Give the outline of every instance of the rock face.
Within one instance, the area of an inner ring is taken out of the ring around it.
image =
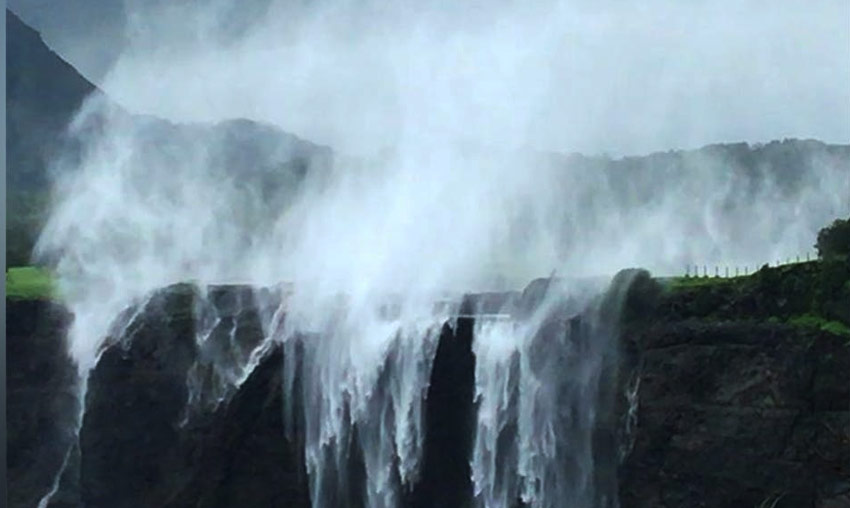
[[[229,403],[222,407],[213,419],[205,425],[185,430],[185,434],[195,437],[184,458],[185,480],[178,492],[161,505],[168,507],[194,506],[198,507],[271,506],[309,507],[306,476],[299,451],[283,434],[282,390],[283,384],[281,377],[283,358],[281,350],[277,347],[261,362]]]
[[[634,337],[640,348],[640,381],[634,447],[623,468],[621,489],[624,506],[647,507],[707,506],[758,506],[766,500],[778,507],[825,506],[826,500],[850,492],[850,415],[848,411],[850,358],[845,341],[823,333],[800,331],[790,326],[735,322],[719,323],[710,326],[694,321],[657,325]]]
[[[245,293],[240,288],[223,295],[221,289],[214,291],[211,298],[223,329],[232,321],[244,322],[243,331],[252,330],[254,334],[234,333],[230,344],[231,333],[218,333],[215,326],[205,344],[215,352],[196,346],[195,304],[198,296],[191,286],[175,286],[159,293],[148,302],[142,315],[128,326],[124,341],[106,350],[90,377],[85,416],[80,434],[80,466],[79,489],[82,505],[93,507],[187,506],[206,507],[247,506],[309,506],[303,463],[299,451],[284,437],[282,403],[282,354],[279,348],[269,352],[236,392],[216,405],[206,404],[190,414],[189,371],[194,367],[208,373],[210,356],[232,353],[228,346],[255,345],[262,332],[254,324],[252,308],[234,305]]]
[[[161,506],[178,486],[180,458],[178,452],[181,439],[179,424],[188,399],[186,375],[195,353],[194,330],[190,293],[181,290],[155,296],[147,305],[144,318],[128,330],[127,347],[113,346],[104,352],[89,378],[85,414],[80,432],[80,494],[86,506],[138,506],[139,500],[145,500],[144,504]]]
[[[6,330],[7,358],[7,458],[8,502],[11,507],[35,507],[40,497],[50,489],[56,472],[61,466],[68,448],[74,440],[74,422],[78,410],[77,371],[65,353],[64,334],[72,318],[60,305],[40,300],[22,301],[6,300],[7,326]]]
[[[803,265],[775,280],[766,271],[728,287],[714,284],[665,288],[642,271],[623,274],[600,302],[601,317],[611,320],[622,303],[619,353],[605,356],[593,441],[596,491],[617,492],[622,507],[669,507],[808,506],[828,508],[847,506],[850,489],[850,339],[830,322],[792,318],[804,311],[839,319],[846,282],[827,287],[815,282],[826,272],[830,282],[841,267]],[[283,349],[272,345],[234,391],[212,389],[229,371],[213,369],[213,359],[230,358],[237,365],[263,332],[254,299],[244,288],[217,288],[208,294],[206,312],[215,317],[209,331],[199,330],[197,289],[180,284],[152,296],[137,319],[128,323],[122,340],[114,339],[89,378],[85,415],[76,440],[76,370],[64,353],[63,336],[71,318],[60,306],[46,302],[8,301],[9,506],[32,507],[49,490],[64,460],[67,464],[50,506],[125,507],[311,506],[300,429],[284,432]],[[434,361],[425,407],[425,448],[418,482],[404,497],[405,506],[466,506],[473,502],[469,460],[475,431],[474,320],[467,317],[443,328]],[[358,506],[357,467],[353,467],[347,503]],[[190,393],[200,387],[214,396],[192,400]],[[574,318],[566,325],[571,334],[584,325]],[[210,333],[203,348],[195,340],[199,333]],[[612,501],[596,496],[598,507]]]
[[[469,458],[471,454],[475,430],[474,394],[475,388],[475,359],[472,348],[474,319],[460,317],[454,330],[447,325],[443,328],[435,357],[426,400],[424,454],[420,480],[408,501],[410,507],[453,506],[464,506],[470,504],[473,498]]]

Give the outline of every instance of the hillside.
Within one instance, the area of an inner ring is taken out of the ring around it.
[[[34,241],[43,223],[47,202],[49,160],[67,146],[67,140],[63,135],[65,127],[86,97],[97,90],[95,86],[82,77],[75,69],[47,47],[37,32],[24,24],[13,12],[6,10],[7,67],[6,71],[7,131],[7,266],[27,264]]]
[[[284,195],[289,195],[303,178],[310,161],[317,157],[328,161],[330,151],[273,127],[248,120],[236,119],[214,124],[177,124],[153,117],[129,114],[113,103],[58,55],[47,47],[37,32],[25,24],[13,13],[7,11],[7,267],[30,265],[32,249],[46,218],[51,185],[58,170],[51,163],[61,157],[64,162],[78,160],[81,149],[92,141],[83,135],[68,135],[67,126],[84,100],[92,94],[99,95],[106,109],[119,116],[123,125],[137,134],[144,149],[137,152],[148,164],[168,159],[167,147],[174,147],[174,153],[210,156],[206,165],[211,178],[225,177],[237,178],[248,195],[262,195],[262,203],[245,202],[245,208],[259,207],[261,213],[273,213]],[[62,166],[62,171],[74,170],[74,163]]]
[[[20,20],[15,14],[7,9],[6,14],[7,61],[6,83],[7,103],[7,150],[8,155],[7,180],[10,187],[21,190],[39,190],[47,184],[46,170],[49,159],[59,150],[64,129],[86,97],[98,89],[79,74],[74,68],[46,46],[39,34]]]

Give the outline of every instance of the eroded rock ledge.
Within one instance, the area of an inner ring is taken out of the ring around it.
[[[631,272],[608,297],[624,300],[618,353],[604,374],[611,380],[601,392],[599,427],[593,438],[598,453],[623,459],[617,468],[600,461],[600,486],[615,482],[622,507],[722,507],[761,506],[834,508],[850,504],[850,338],[822,324],[828,319],[844,324],[844,298],[850,298],[847,270],[811,263],[784,274],[761,272],[741,283],[664,286],[641,272]],[[91,376],[82,430],[51,506],[132,507],[310,506],[298,431],[286,438],[283,419],[282,348],[272,347],[241,385],[223,401],[187,419],[187,376],[206,357],[194,340],[197,324],[192,310],[193,288],[181,285],[163,291],[151,301],[144,317],[132,329],[132,342],[117,343],[106,351]],[[74,367],[63,353],[63,336],[72,317],[57,304],[41,301],[7,301],[10,507],[32,507],[47,490],[75,438],[72,431],[77,408]],[[460,506],[471,498],[468,455],[474,435],[472,318],[462,318],[442,330],[426,403],[426,442],[420,481],[404,501],[409,506]],[[258,319],[246,304],[234,313],[233,301],[250,297],[234,287],[214,299],[223,317],[242,323],[236,343],[251,344],[259,330]],[[532,298],[533,288],[522,295],[485,295],[481,301]],[[208,371],[197,379],[212,379],[216,372]],[[795,317],[814,314],[822,321]],[[355,491],[347,504],[357,506]]]

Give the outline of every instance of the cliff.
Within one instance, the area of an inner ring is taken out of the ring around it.
[[[633,310],[623,331],[624,365],[639,383],[634,400],[634,419],[628,455],[620,470],[620,495],[624,507],[846,506],[850,499],[850,333],[850,266],[845,261],[804,263],[776,268],[764,268],[751,277],[725,280],[698,279],[661,286],[647,281],[634,287]]]
[[[654,280],[641,270],[621,274],[600,303],[603,315],[622,304],[617,351],[602,362],[602,387],[595,402],[600,414],[592,435],[596,468],[593,481],[603,491],[617,490],[621,507],[735,506],[836,507],[850,501],[850,336],[847,332],[850,291],[850,268],[843,262],[813,262],[760,271],[752,276],[726,280]],[[237,357],[255,346],[261,332],[256,295],[245,288],[220,287],[209,298],[221,320],[203,347],[196,342],[198,289],[180,284],[157,292],[123,336],[114,338],[90,376],[82,428],[51,506],[127,507],[134,506],[309,506],[310,494],[302,456],[303,428],[284,432],[285,393],[282,372],[288,350],[271,346],[246,378],[231,394],[191,406],[187,379],[212,388],[221,374],[210,358]],[[60,347],[71,316],[56,304],[45,301],[7,300],[8,332],[9,468],[10,507],[33,506],[48,490],[70,443],[76,410],[75,371]],[[403,503],[408,506],[462,506],[472,499],[468,457],[474,436],[474,330],[472,317],[445,324],[440,335],[425,404],[424,456],[418,482]],[[336,505],[360,506],[357,477],[363,474],[362,457],[351,454],[350,479]],[[538,283],[515,298],[520,309],[539,302]],[[552,334],[541,336],[540,352],[549,356],[558,343]],[[582,327],[580,314],[565,322],[570,334]]]

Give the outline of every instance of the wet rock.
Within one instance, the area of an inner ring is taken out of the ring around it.
[[[295,443],[285,438],[283,420],[283,382],[281,378],[283,355],[280,348],[274,348],[250,375],[231,400],[219,408],[204,426],[185,429],[185,434],[193,441],[188,445],[183,466],[185,480],[176,493],[162,506],[175,508],[187,506],[206,508],[245,506],[283,506],[297,508],[310,506],[307,479],[301,452]]]
[[[66,353],[65,336],[72,317],[61,305],[44,300],[6,300],[7,407],[7,462],[8,502],[10,507],[32,507],[49,491],[71,444],[75,439],[74,425],[78,408],[78,388],[76,367]]]
[[[846,382],[850,366],[850,349],[845,338],[830,333],[783,324],[748,321],[719,321],[694,318],[664,321],[650,316],[646,327],[625,337],[638,351],[637,373],[641,379],[637,399],[637,422],[632,434],[635,445],[620,468],[620,492],[622,507],[668,507],[691,506],[720,507],[759,506],[766,502],[774,507],[823,506],[837,502],[850,477],[850,383]]]
[[[425,428],[424,451],[419,480],[406,503],[414,507],[451,506],[465,506],[472,502],[472,486],[470,460],[476,427],[474,399],[475,389],[475,359],[472,349],[474,318],[458,318],[454,329],[447,324],[442,329],[432,369],[425,406]],[[472,314],[472,303],[467,300],[461,309],[461,314]]]
[[[192,307],[195,294],[185,287],[159,292],[147,304],[128,340],[129,348],[110,347],[102,355],[97,365],[90,374],[85,404],[86,408],[80,433],[81,466],[80,471],[80,490],[85,506],[111,508],[142,506],[162,506],[181,478],[179,450],[182,436],[179,424],[188,399],[186,375],[196,353]]]

